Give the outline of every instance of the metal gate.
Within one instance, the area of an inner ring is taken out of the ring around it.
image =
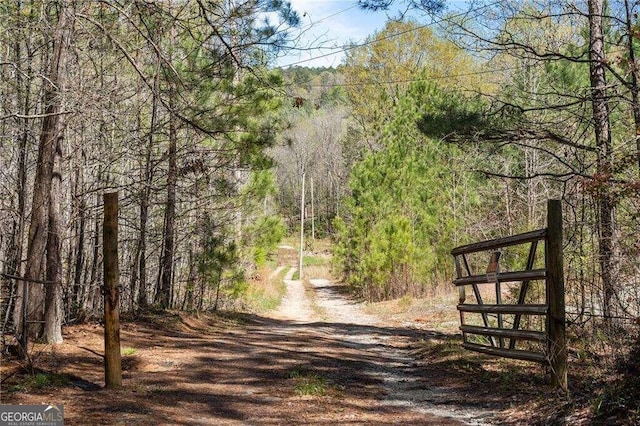
[[[451,250],[455,260],[456,278],[453,283],[459,289],[459,303],[457,307],[460,317],[463,345],[467,349],[491,355],[550,364],[555,384],[563,389],[567,387],[564,290],[562,240],[562,218],[560,200],[548,200],[547,228],[512,236],[465,245]],[[529,244],[526,263],[522,269],[513,271],[500,271],[501,248]],[[526,304],[527,294],[533,281],[544,281],[545,302],[540,304]],[[544,330],[522,329],[522,318],[529,316],[544,317]],[[511,303],[503,303],[503,289],[504,283],[519,284],[517,296]],[[485,304],[479,287],[483,283],[495,286],[495,303]],[[484,255],[488,265],[483,273],[474,272],[468,257],[473,254],[477,257]],[[540,243],[544,242],[544,268],[534,268]],[[516,348],[519,341],[537,342],[538,350]],[[466,293],[466,287],[471,287],[476,303],[468,303]],[[466,320],[469,315],[480,316],[481,324],[471,324]]]

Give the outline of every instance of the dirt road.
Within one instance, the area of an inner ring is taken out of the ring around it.
[[[2,362],[3,383],[0,402],[7,404],[63,404],[67,425],[198,424],[270,425],[325,424],[329,425],[360,424],[386,425],[401,424],[419,425],[484,424],[492,414],[473,401],[470,391],[452,382],[457,376],[439,376],[440,367],[415,362],[409,351],[413,343],[428,336],[428,331],[388,325],[363,311],[362,305],[349,298],[337,283],[313,278],[310,287],[305,289],[302,282],[290,280],[294,271],[290,270],[286,278],[287,292],[281,307],[269,315],[197,316],[165,312],[146,315],[124,324],[121,332],[124,370],[123,389],[114,391],[103,389],[102,328],[98,323],[65,327],[65,343],[52,347],[38,347],[37,372],[42,376],[34,382],[29,376],[10,374],[17,361]]]
[[[306,289],[301,281],[290,280],[295,270],[291,269],[285,278],[287,292],[282,304],[274,314],[275,318],[289,320],[302,325],[306,333],[330,333],[340,347],[353,349],[363,360],[359,367],[359,374],[367,375],[368,381],[379,382],[382,386],[383,391],[378,404],[411,412],[417,416],[422,415],[421,421],[428,424],[460,424],[483,425],[494,414],[490,411],[477,408],[466,408],[455,401],[460,401],[460,395],[456,395],[454,390],[441,387],[429,387],[417,369],[415,361],[407,351],[412,338],[419,339],[421,334],[415,331],[387,327],[376,317],[363,312],[362,304],[352,299],[337,283],[324,279],[310,279],[311,288]],[[344,372],[353,374],[345,364]]]

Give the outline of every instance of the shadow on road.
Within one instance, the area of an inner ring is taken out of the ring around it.
[[[431,330],[334,322],[299,323],[250,314],[222,314],[193,320],[176,313],[157,313],[123,326],[122,346],[136,348],[136,353],[125,366],[123,390],[114,392],[98,390],[96,386],[76,386],[70,381],[67,391],[56,394],[69,416],[69,424],[197,424],[225,423],[272,424],[337,424],[357,423],[386,424],[458,424],[446,414],[501,407],[512,402],[508,395],[517,395],[518,399],[539,398],[539,393],[527,393],[526,384],[544,382],[544,375],[520,368],[493,370],[487,368],[487,357],[460,350],[460,337]],[[59,369],[86,383],[102,384],[102,360],[79,349],[51,357],[48,362],[51,369]],[[317,379],[323,388],[306,396],[299,393],[300,377]],[[18,394],[10,394],[5,403],[26,403]],[[65,344],[79,347],[86,343],[79,337]],[[387,382],[402,382],[392,387],[399,395],[388,395],[389,386]],[[335,286],[328,286],[322,291],[339,291]],[[433,415],[434,406],[441,411]]]

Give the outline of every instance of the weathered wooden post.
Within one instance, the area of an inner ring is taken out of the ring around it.
[[[567,376],[567,360],[564,281],[563,270],[563,252],[562,209],[560,200],[548,200],[546,255],[547,269],[547,286],[546,295],[549,308],[548,317],[548,329],[549,339],[548,346],[553,384],[565,391],[568,389]]]
[[[298,263],[299,275],[299,279],[302,280],[303,278],[303,260],[304,238],[304,233],[305,199],[305,174],[303,171],[302,176],[301,203],[300,206],[300,238],[299,259]]]
[[[119,276],[118,253],[118,192],[104,194],[103,254],[104,274],[104,313],[105,369],[105,384],[107,388],[116,388],[122,386],[122,378],[120,344],[119,303]]]

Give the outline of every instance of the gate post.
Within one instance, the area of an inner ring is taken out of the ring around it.
[[[119,304],[119,276],[118,253],[118,192],[104,194],[104,224],[103,228],[104,278],[104,319],[105,363],[105,384],[107,388],[115,388],[120,387],[122,383],[120,341]]]
[[[547,283],[546,293],[549,310],[547,327],[549,336],[548,347],[553,384],[565,391],[568,391],[567,371],[566,325],[565,316],[565,297],[563,267],[563,252],[562,209],[561,200],[548,200],[547,231],[546,251]]]

